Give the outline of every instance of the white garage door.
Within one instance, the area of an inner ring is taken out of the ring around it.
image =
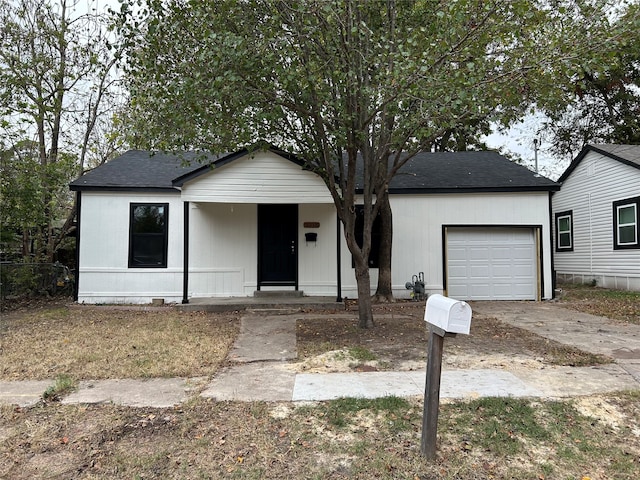
[[[458,228],[448,227],[447,232],[447,293],[450,297],[465,300],[535,300],[537,296],[535,235],[533,229],[525,228],[491,228],[483,227]]]

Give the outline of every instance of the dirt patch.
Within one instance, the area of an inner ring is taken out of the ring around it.
[[[300,371],[315,372],[333,372],[361,370],[416,370],[425,368],[429,333],[424,319],[424,304],[416,302],[399,302],[393,305],[375,308],[375,328],[367,330],[358,329],[357,313],[353,312],[329,316],[318,316],[308,315],[297,322],[298,351],[300,362],[294,366]],[[545,364],[573,366],[584,366],[610,363],[611,359],[579,350],[539,336],[526,330],[505,324],[492,317],[474,315],[470,335],[460,335],[446,338],[443,360],[443,368],[500,368],[513,365],[531,368],[538,368]]]

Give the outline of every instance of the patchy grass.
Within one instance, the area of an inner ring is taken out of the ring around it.
[[[67,375],[63,374],[57,377],[54,384],[46,389],[42,396],[43,399],[49,401],[56,401],[60,400],[60,398],[73,391],[77,388],[77,383],[74,379]]]
[[[372,352],[368,348],[360,346],[354,346],[349,348],[349,352],[350,356],[356,360],[361,361],[372,361],[377,359],[377,356]]]
[[[74,406],[51,404],[28,409],[0,408],[0,478],[25,479],[64,478],[72,479],[167,478],[281,479],[286,478],[325,479],[487,480],[492,479],[636,479],[640,468],[640,395],[633,392],[564,401],[539,401],[491,398],[444,404],[440,410],[437,461],[428,463],[420,454],[422,402],[391,397],[373,400],[344,399],[312,404],[215,402],[200,400],[172,409],[137,409],[108,405]]]
[[[602,316],[617,320],[640,324],[640,292],[624,291],[618,290],[606,289],[588,285],[564,283],[559,286],[563,289],[560,301],[563,305],[575,310],[595,315]]]
[[[4,318],[5,329],[0,338],[0,378],[7,380],[46,379],[67,375],[77,380],[86,379],[207,376],[213,374],[224,359],[237,334],[238,322],[236,316],[177,312],[172,309],[151,312],[100,308],[58,308],[11,313]]]

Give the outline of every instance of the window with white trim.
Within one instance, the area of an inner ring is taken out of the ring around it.
[[[640,196],[628,199],[621,200],[613,203],[613,211],[614,229],[613,233],[614,239],[614,249],[640,249]]]
[[[573,251],[573,216],[572,209],[568,211],[560,212],[556,213],[556,251]]]

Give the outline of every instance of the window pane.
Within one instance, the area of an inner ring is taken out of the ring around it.
[[[635,224],[636,218],[635,205],[631,205],[627,206],[621,207],[618,210],[618,224]]]
[[[559,236],[559,247],[571,247],[571,237],[570,233],[561,233]]]
[[[619,227],[619,235],[618,244],[633,244],[637,243],[636,234],[636,226],[632,225],[627,226]]]
[[[133,233],[162,233],[164,230],[164,206],[160,205],[142,205],[134,207]]]
[[[134,265],[162,265],[164,260],[164,239],[163,235],[135,235],[132,239],[132,260]]]
[[[560,232],[565,232],[570,230],[570,219],[567,217],[562,217],[564,218],[559,218],[558,223],[558,227]]]

